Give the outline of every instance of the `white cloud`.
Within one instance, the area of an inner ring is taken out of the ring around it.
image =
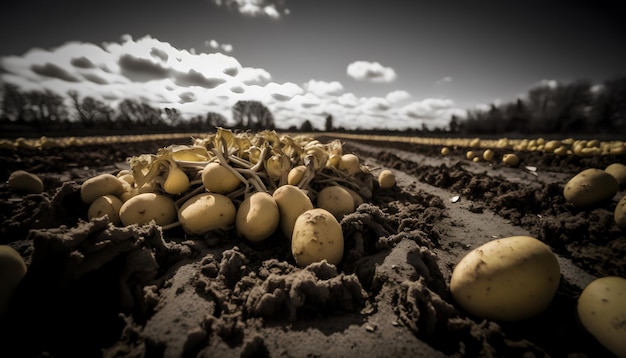
[[[544,79],[540,81],[537,84],[538,87],[547,87],[551,89],[555,89],[558,85],[558,81],[556,80],[550,80]]]
[[[257,17],[264,16],[275,19],[279,18],[290,13],[289,9],[283,7],[284,0],[275,1],[267,0],[213,0],[214,3],[219,6],[225,6],[238,12],[246,16]]]
[[[210,48],[223,51],[227,53],[229,53],[233,51],[233,46],[230,44],[221,44],[217,41],[213,39],[205,41],[205,45]]]
[[[0,82],[12,83],[24,90],[50,90],[66,98],[68,91],[77,91],[82,98],[88,96],[107,102],[114,108],[124,99],[139,100],[157,108],[175,108],[186,118],[215,111],[230,119],[232,106],[239,100],[259,100],[271,110],[278,125],[283,128],[293,125],[300,126],[304,120],[309,120],[317,128],[323,129],[326,116],[332,115],[335,125],[348,129],[363,128],[416,128],[423,122],[447,125],[451,113],[461,113],[451,100],[429,99],[404,104],[412,96],[405,90],[393,90],[382,96],[358,97],[353,93],[344,93],[344,86],[338,81],[325,81],[312,79],[300,85],[290,82],[272,82],[272,75],[263,68],[245,67],[235,58],[222,52],[202,53],[176,48],[170,44],[147,36],[136,40],[129,36],[123,36],[120,42],[105,43],[101,46],[86,43],[70,42],[53,49],[33,49],[20,56],[0,57]],[[348,67],[354,77],[375,81],[390,81],[395,75],[394,71],[379,64],[360,61]],[[207,41],[207,46],[222,48],[218,42]]]
[[[318,96],[322,96],[337,95],[343,92],[343,87],[340,82],[336,81],[327,82],[325,81],[319,81],[312,79],[307,83],[305,84],[305,88],[310,92]]]
[[[396,77],[396,71],[392,68],[383,66],[378,62],[356,61],[348,65],[347,70],[347,74],[354,79],[375,82],[381,82],[386,83],[394,81]]]
[[[397,90],[390,92],[386,95],[385,99],[391,103],[395,103],[403,101],[410,98],[410,94],[406,91],[402,90]]]

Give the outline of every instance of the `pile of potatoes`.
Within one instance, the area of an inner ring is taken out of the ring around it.
[[[266,163],[256,164],[249,168],[232,168],[224,160],[196,161],[188,155],[182,161],[163,161],[169,168],[151,182],[138,186],[138,170],[123,170],[115,175],[107,173],[86,179],[81,185],[81,200],[89,206],[87,215],[89,219],[107,215],[113,224],[122,226],[146,224],[153,221],[165,229],[181,226],[186,234],[192,236],[202,236],[214,230],[234,230],[236,234],[252,243],[260,243],[279,231],[291,242],[292,254],[297,264],[303,266],[324,260],[337,265],[343,256],[343,234],[339,223],[344,216],[353,212],[365,201],[360,193],[343,184],[346,180],[361,175],[374,175],[371,171],[361,163],[359,157],[351,153],[335,153],[335,157],[315,152],[316,158],[327,158],[315,161],[316,171],[312,166],[313,157],[309,154],[305,161],[285,164],[272,176],[270,164],[274,156],[267,155]],[[396,185],[395,174],[389,170],[380,170],[378,177],[378,188],[391,189]],[[313,190],[306,182],[312,182],[311,175],[324,171],[324,185]],[[227,154],[231,161],[243,161],[231,152]],[[153,169],[144,168],[140,176]],[[341,180],[333,180],[332,175],[339,175]],[[274,161],[280,163],[280,158]]]

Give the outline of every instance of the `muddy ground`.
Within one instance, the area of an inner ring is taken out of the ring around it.
[[[397,186],[383,191],[374,184],[373,197],[341,221],[346,247],[342,262],[337,267],[320,262],[300,270],[294,263],[287,240],[278,233],[264,243],[253,246],[227,230],[198,238],[186,237],[180,228],[163,232],[159,226],[116,228],[103,219],[86,222],[86,208],[79,198],[79,183],[96,174],[123,170],[127,156],[150,153],[173,142],[149,142],[102,146],[0,152],[2,183],[0,187],[0,244],[12,245],[24,257],[29,269],[0,324],[1,349],[20,352],[20,356],[193,357],[348,357],[519,356],[588,357],[611,356],[582,327],[575,316],[576,300],[583,287],[596,277],[611,275],[626,277],[626,235],[613,223],[613,211],[623,189],[611,201],[590,210],[575,209],[562,198],[563,184],[580,170],[592,167],[603,168],[613,162],[626,163],[626,158],[605,156],[592,158],[562,157],[541,153],[520,153],[522,162],[518,168],[505,167],[498,162],[471,162],[464,159],[465,148],[454,148],[450,156],[442,157],[437,147],[395,143],[344,141],[344,152],[355,152],[374,174],[385,167],[396,172]],[[550,245],[559,260],[562,276],[557,294],[549,308],[536,318],[514,323],[488,321],[472,316],[455,304],[449,292],[449,279],[456,263],[470,250],[490,240],[517,235],[531,235]],[[29,170],[44,179],[45,193],[26,196],[11,192],[5,183],[11,170]],[[537,166],[534,173],[524,167]]]

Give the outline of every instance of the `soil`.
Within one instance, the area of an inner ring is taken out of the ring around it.
[[[162,230],[158,225],[115,227],[104,218],[87,221],[85,205],[80,201],[80,183],[100,173],[114,173],[127,167],[126,157],[155,152],[158,148],[177,143],[152,141],[115,145],[63,148],[0,150],[2,183],[0,187],[0,243],[14,247],[23,257],[29,268],[0,323],[1,349],[23,357],[194,357],[361,357],[514,356],[595,357],[612,355],[588,334],[576,318],[576,298],[593,278],[611,275],[626,277],[626,234],[616,227],[612,215],[618,200],[626,194],[623,188],[609,202],[590,209],[578,210],[563,199],[563,183],[585,168],[603,168],[614,162],[626,163],[625,156],[561,157],[538,152],[520,154],[520,167],[509,168],[496,161],[475,163],[464,159],[465,148],[454,148],[450,155],[442,157],[438,147],[401,143],[344,140],[344,151],[357,154],[373,173],[390,168],[396,175],[396,187],[381,190],[374,181],[373,196],[341,221],[345,239],[345,256],[337,267],[323,262],[299,269],[291,256],[287,240],[278,233],[256,246],[226,230],[199,237],[187,237],[181,229]],[[457,262],[471,250],[491,240],[516,235],[533,236],[549,245],[559,260],[562,275],[558,290],[549,308],[537,317],[517,322],[497,322],[474,317],[456,304],[449,291],[450,276]],[[43,178],[45,193],[25,195],[12,192],[5,182],[12,170],[27,170]]]

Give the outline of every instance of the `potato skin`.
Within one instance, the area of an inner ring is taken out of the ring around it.
[[[298,217],[303,213],[314,208],[314,207],[309,197],[299,188],[293,185],[283,185],[276,189],[272,195],[278,206],[280,215],[280,224],[281,230],[287,239],[291,240],[295,223]]]
[[[185,232],[190,235],[201,235],[216,229],[226,229],[235,222],[236,210],[235,206],[229,198],[223,195],[214,193],[202,193],[194,196],[185,202],[180,208],[178,214],[178,218]]]
[[[91,204],[95,200],[100,197],[106,195],[112,195],[119,196],[124,193],[125,190],[123,182],[118,178],[112,174],[104,173],[88,179],[82,183],[80,193],[82,201],[87,204]]]
[[[616,207],[614,213],[614,219],[617,226],[622,230],[626,231],[626,194],[625,196],[621,198]]]
[[[237,188],[241,183],[238,177],[221,164],[216,162],[213,162],[206,165],[201,174],[202,181],[206,189],[213,193],[224,194],[228,194]]]
[[[378,177],[378,181],[380,189],[389,189],[395,186],[396,182],[395,174],[390,170],[386,169],[382,171],[381,171]]]
[[[242,236],[249,241],[254,242],[259,242],[268,238],[278,227],[280,220],[280,215],[278,206],[271,194],[264,192],[255,192],[244,199],[237,210],[235,223],[238,234]]]
[[[343,233],[340,225],[337,220],[331,213],[324,209],[319,208],[315,208],[305,212],[298,217],[295,223],[291,246],[292,254],[298,266],[303,267],[315,262],[320,262],[325,259],[330,264],[338,265],[343,257],[344,245]]]
[[[611,175],[615,178],[620,188],[626,187],[626,165],[625,165],[621,163],[612,163],[605,168],[605,171]]]
[[[175,205],[172,199],[168,196],[152,193],[141,193],[127,200],[120,209],[119,217],[124,226],[134,224],[143,225],[155,219],[156,225],[165,225],[170,224],[176,221],[177,213]]]
[[[577,314],[580,321],[587,331],[592,335],[605,347],[612,352],[618,357],[626,357],[626,307],[626,279],[615,276],[608,276],[595,279],[585,287],[578,298],[577,307]]]
[[[10,246],[6,245],[0,245],[0,316],[2,316],[11,300],[14,292],[27,271],[27,267],[21,255],[14,249]]]
[[[110,221],[115,225],[120,225],[121,221],[119,215],[120,210],[123,204],[121,200],[117,197],[112,195],[105,195],[98,198],[92,202],[88,209],[87,215],[89,220],[93,218],[101,217],[105,215],[108,215]]]
[[[530,318],[544,311],[549,305],[557,290],[560,278],[560,267],[556,257],[548,246],[534,238],[526,236],[513,236],[488,242],[473,250],[460,260],[453,272],[450,283],[450,289],[453,297],[457,303],[470,313],[478,317],[502,321],[515,321]]]
[[[29,194],[38,194],[43,192],[44,186],[42,180],[36,175],[32,173],[22,170],[16,170],[10,174],[8,180],[8,184],[10,188],[16,191]]]
[[[325,209],[334,215],[337,220],[341,220],[345,215],[354,212],[355,208],[354,198],[352,196],[345,188],[339,185],[330,185],[319,191],[317,198],[317,207]]]
[[[612,198],[617,192],[619,188],[617,182],[613,176],[603,170],[594,168],[582,170],[568,181],[564,187],[563,193],[566,200],[575,206],[581,208],[593,206],[599,204]]]

